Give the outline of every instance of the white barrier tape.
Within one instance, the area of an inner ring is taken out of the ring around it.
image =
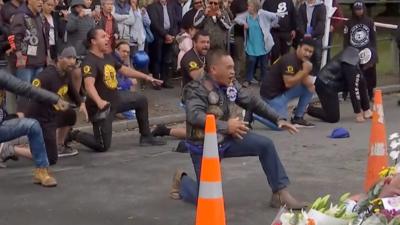
[[[391,29],[397,29],[398,27],[397,25],[384,23],[376,22],[374,22],[375,26],[378,27],[386,28]],[[347,18],[339,17],[331,17],[331,19],[346,21],[350,19]]]

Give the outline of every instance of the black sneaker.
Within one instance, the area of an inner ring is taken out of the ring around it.
[[[65,138],[64,145],[67,146],[68,146],[68,144],[75,140],[77,135],[80,131],[79,130],[75,130],[71,129],[68,133],[66,139]]]
[[[306,120],[302,117],[293,117],[291,120],[291,122],[295,127],[300,128],[312,128],[316,126],[312,123]]]
[[[175,148],[177,149],[173,149],[173,152],[184,153],[185,153],[189,152],[188,148],[186,146],[185,141],[180,141],[177,147]]]
[[[172,130],[168,128],[163,124],[159,124],[161,125],[157,125],[155,129],[151,132],[153,137],[164,136],[169,136],[170,134],[170,130]]]
[[[154,137],[150,135],[148,136],[140,136],[140,145],[143,146],[159,146],[166,145],[166,142],[161,140],[158,140]]]
[[[69,146],[64,145],[60,145],[59,147],[58,145],[58,156],[59,158],[75,156],[79,154],[78,150],[74,149]]]

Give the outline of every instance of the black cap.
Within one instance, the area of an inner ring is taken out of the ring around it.
[[[353,10],[359,10],[364,9],[364,2],[362,1],[355,1],[353,4]]]

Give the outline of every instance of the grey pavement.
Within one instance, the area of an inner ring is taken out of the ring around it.
[[[173,139],[168,139],[168,145],[163,147],[139,147],[137,131],[114,133],[111,151],[104,153],[94,153],[83,147],[79,146],[80,153],[77,157],[60,159],[58,165],[52,168],[59,183],[58,187],[50,189],[31,184],[32,163],[26,160],[8,163],[8,169],[0,169],[0,225],[115,225],[133,224],[138,225],[183,225],[194,224],[195,216],[195,207],[180,201],[169,200],[168,193],[174,169],[181,167],[193,176],[193,171],[189,155],[171,152],[178,142]],[[323,123],[312,119],[318,127],[311,129],[302,129],[300,133],[292,136],[285,132],[273,132],[256,123],[255,132],[273,138],[291,181],[290,189],[296,197],[312,202],[319,195],[332,194],[335,198],[346,192],[356,193],[362,190],[363,178],[366,166],[368,142],[370,131],[370,123],[356,124],[349,101],[341,104],[342,120],[336,124]],[[228,225],[237,225],[270,224],[277,210],[269,208],[268,204],[271,194],[257,157],[224,159],[222,163],[223,171],[223,187]],[[400,130],[399,108],[397,104],[398,95],[384,96],[384,110],[388,134]],[[336,140],[326,138],[334,127],[344,127],[350,130],[351,138]]]

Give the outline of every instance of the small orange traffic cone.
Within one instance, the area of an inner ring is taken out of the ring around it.
[[[388,166],[387,142],[386,139],[386,131],[384,121],[384,117],[382,99],[382,94],[381,90],[374,90],[374,101],[372,122],[369,149],[368,161],[365,181],[364,186],[366,193],[379,179],[379,172]]]
[[[222,190],[220,161],[219,159],[217,138],[216,129],[216,124],[214,115],[207,115],[205,129],[204,147],[201,167],[200,182],[196,219],[196,225],[225,225],[225,214],[223,194]]]

